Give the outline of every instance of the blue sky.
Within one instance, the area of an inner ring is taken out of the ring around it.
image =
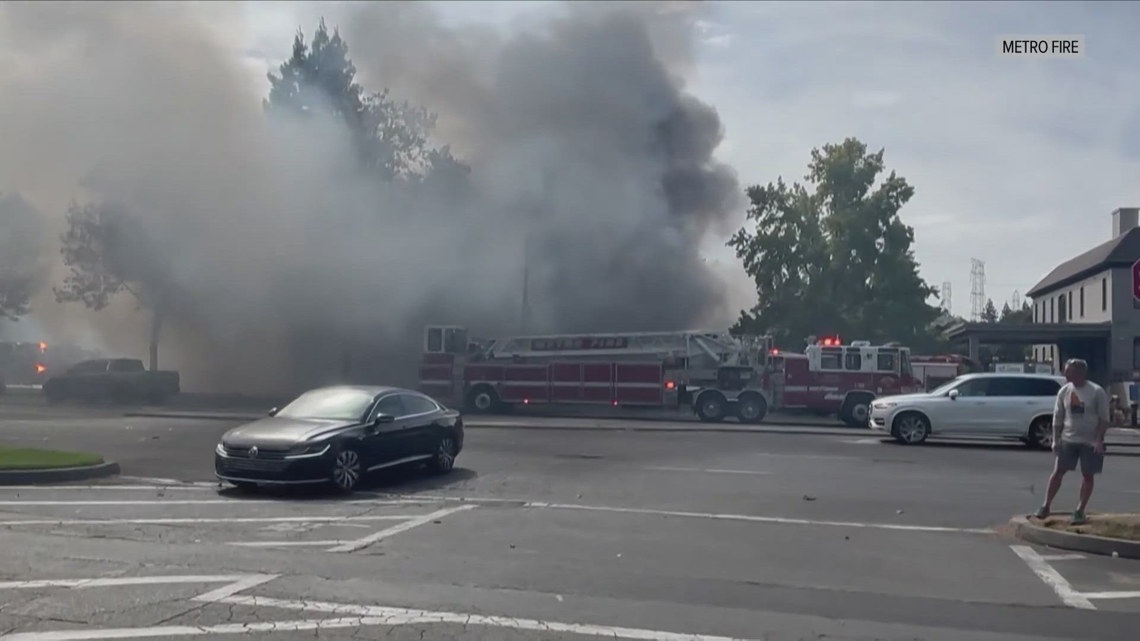
[[[903,211],[903,219],[916,228],[916,251],[924,277],[932,284],[952,283],[954,312],[970,313],[970,258],[986,262],[987,293],[999,306],[1017,290],[1024,292],[1056,264],[1109,238],[1111,210],[1140,203],[1140,89],[1134,81],[1140,61],[1133,31],[1140,22],[1140,6],[1131,3],[747,2],[706,3],[690,90],[719,109],[727,131],[719,156],[734,166],[744,185],[803,176],[810,148],[856,135],[873,148],[885,147],[887,164],[914,184],[917,194]],[[336,16],[333,4],[250,2],[246,8],[249,49],[272,61],[287,56],[292,33],[301,25],[309,33],[319,15]],[[477,22],[518,30],[554,8],[546,2],[434,2],[448,22]],[[998,57],[995,44],[1001,35],[1081,34],[1088,50],[1083,58],[1038,60]],[[731,265],[735,259],[712,238],[709,256]],[[266,61],[253,59],[251,65],[263,73]]]

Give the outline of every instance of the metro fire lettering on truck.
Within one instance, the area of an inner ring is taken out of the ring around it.
[[[628,338],[622,337],[546,337],[531,339],[531,350],[538,351],[579,350],[598,349],[624,349],[628,347]]]

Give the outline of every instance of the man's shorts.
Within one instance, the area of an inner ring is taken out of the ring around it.
[[[1060,469],[1067,472],[1075,470],[1079,461],[1082,475],[1097,475],[1103,470],[1104,454],[1097,454],[1092,444],[1066,442],[1062,441],[1058,457]]]

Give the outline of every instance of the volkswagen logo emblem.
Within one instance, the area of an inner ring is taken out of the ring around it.
[[[249,450],[248,454],[250,458],[256,458],[258,453],[258,449],[255,445],[249,449]]]

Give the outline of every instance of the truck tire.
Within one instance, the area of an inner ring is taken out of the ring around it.
[[[726,398],[720,392],[712,391],[702,393],[698,396],[695,406],[696,413],[702,422],[717,423],[723,421],[727,413],[728,405]]]
[[[484,384],[473,387],[468,393],[466,401],[467,408],[471,413],[480,414],[490,414],[500,409],[501,403],[497,393],[492,386]]]
[[[846,397],[839,413],[839,419],[849,426],[854,427],[867,427],[869,423],[870,407],[873,398],[872,394],[852,393]]]
[[[764,419],[768,410],[768,404],[763,395],[756,393],[747,393],[741,395],[738,399],[736,405],[736,414],[738,419],[741,423],[752,424],[760,424]]]

